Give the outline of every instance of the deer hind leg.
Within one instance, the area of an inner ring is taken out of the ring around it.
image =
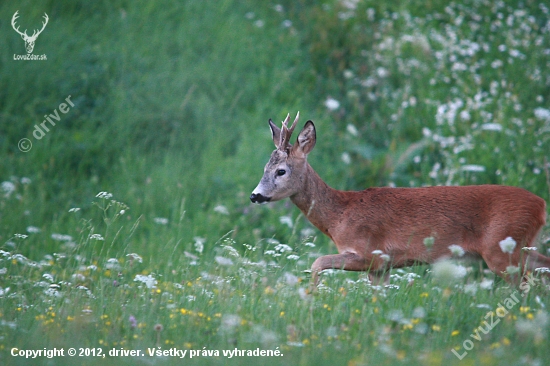
[[[539,253],[532,251],[528,251],[525,260],[524,267],[529,271],[534,271],[538,268],[546,267],[550,269],[550,258],[543,255]],[[550,278],[550,273],[546,272],[543,272],[546,278]]]
[[[346,253],[322,256],[316,259],[311,268],[312,274],[312,286],[317,287],[319,280],[319,273],[326,269],[338,269],[350,271],[367,271],[370,269],[379,269],[371,256],[371,258],[367,258],[358,254],[350,252],[346,252]]]
[[[532,225],[525,226],[520,230],[503,230],[495,231],[495,235],[489,235],[490,240],[484,241],[484,249],[481,255],[491,270],[509,282],[516,283],[520,277],[524,274],[525,270],[532,271],[537,268],[544,267],[550,268],[550,258],[535,252],[521,250],[525,246],[536,246],[536,239],[544,221],[538,222],[533,219]],[[517,246],[512,254],[503,253],[498,245],[499,241],[506,237],[519,238],[523,238],[523,240],[517,242]],[[503,274],[508,266],[519,266],[521,273],[515,276],[511,276]]]

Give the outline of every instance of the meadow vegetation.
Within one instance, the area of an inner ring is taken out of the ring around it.
[[[0,6],[0,281],[0,364],[154,364],[379,365],[547,365],[550,338],[549,289],[536,272],[526,292],[508,284],[476,262],[461,263],[459,249],[445,268],[424,266],[393,270],[390,285],[373,286],[365,274],[326,270],[317,294],[308,293],[309,267],[317,256],[336,251],[330,240],[314,229],[289,201],[253,206],[248,199],[273,148],[267,120],[278,121],[299,110],[303,120],[312,119],[317,126],[317,145],[308,160],[329,186],[355,191],[373,186],[459,185],[492,183],[524,187],[550,202],[550,7],[543,1],[491,1],[487,0],[390,2],[347,0],[261,2],[225,0],[213,2],[195,0],[158,2],[122,1],[2,2]],[[138,349],[144,357],[39,358],[30,361],[10,355],[13,346],[22,349],[66,348]],[[36,41],[34,54],[47,54],[47,61],[15,61],[12,55],[25,53],[23,40],[11,28],[10,19],[17,9],[22,29],[39,25],[45,11],[50,22]],[[32,131],[69,96],[75,105],[39,140]],[[222,350],[259,350],[279,350],[281,357],[223,357]],[[199,355],[187,360],[148,355],[147,349],[198,351]],[[543,228],[538,251],[549,254],[550,227]],[[26,137],[33,143],[31,151],[21,152],[17,142]],[[220,357],[201,354],[218,349]]]

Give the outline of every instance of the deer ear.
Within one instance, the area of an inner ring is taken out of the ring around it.
[[[294,150],[299,153],[303,155],[304,157],[308,155],[314,147],[316,143],[316,131],[313,122],[310,120],[306,122],[306,123],[299,135],[298,134],[296,145],[294,146]]]
[[[272,121],[273,120],[269,119],[269,125],[271,129],[272,134],[272,138],[276,148],[279,148],[280,140],[281,129],[276,126]]]

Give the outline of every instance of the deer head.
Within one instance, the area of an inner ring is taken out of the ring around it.
[[[16,27],[16,20],[18,17],[18,11],[16,11],[12,18],[11,24],[14,30],[19,34],[20,34],[25,43],[25,47],[28,54],[32,53],[36,40],[39,34],[43,31],[47,24],[49,19],[45,12],[44,16],[45,21],[43,23],[42,29],[38,30],[34,30],[32,35],[30,36],[27,35],[26,30],[23,32],[19,31],[19,27]]]
[[[255,203],[262,203],[279,200],[288,197],[292,196],[301,190],[303,181],[307,171],[307,156],[314,146],[316,141],[316,134],[314,125],[312,121],[308,121],[298,136],[295,145],[289,143],[293,131],[299,118],[299,113],[298,113],[291,127],[287,127],[291,115],[287,116],[280,129],[269,119],[269,125],[271,129],[273,141],[276,147],[264,169],[264,174],[260,182],[249,198]]]

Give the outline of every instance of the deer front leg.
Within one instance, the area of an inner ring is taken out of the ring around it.
[[[312,275],[312,287],[313,289],[317,287],[319,280],[319,273],[326,269],[338,269],[350,271],[366,271],[370,269],[378,269],[373,261],[374,257],[367,258],[356,253],[350,252],[346,252],[346,253],[322,256],[316,259],[311,267]]]

